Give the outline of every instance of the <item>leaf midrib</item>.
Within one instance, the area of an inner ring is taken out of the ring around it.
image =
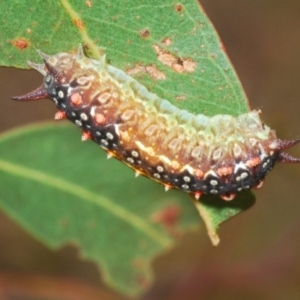
[[[120,206],[106,198],[98,195],[88,190],[63,179],[56,176],[55,177],[48,175],[43,172],[34,169],[21,166],[8,161],[0,160],[0,170],[4,171],[9,174],[20,177],[27,180],[31,180],[59,190],[71,194],[72,196],[81,198],[83,201],[87,201],[101,207],[116,217],[122,220],[151,238],[155,242],[163,247],[169,247],[171,240],[161,234],[142,219]]]

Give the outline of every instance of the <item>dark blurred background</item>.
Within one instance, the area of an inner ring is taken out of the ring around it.
[[[300,299],[300,263],[298,259],[300,252],[300,165],[282,165],[277,166],[269,176],[263,188],[256,192],[257,202],[254,207],[221,226],[219,233],[222,241],[217,248],[212,247],[204,229],[186,235],[176,249],[158,258],[154,264],[157,279],[155,285],[142,299],[146,300],[155,299],[192,299],[218,300],[235,299]],[[300,137],[300,1],[288,0],[201,0],[202,5],[216,28],[243,85],[252,107],[262,109],[262,118],[270,126],[276,129],[279,136],[287,139]],[[44,297],[41,290],[39,298],[33,298],[30,289],[37,285],[60,290],[61,297],[66,287],[74,291],[78,299],[126,299],[110,291],[101,284],[97,268],[91,263],[82,261],[76,249],[70,246],[64,248],[57,252],[51,251],[32,238],[4,215],[0,213],[0,299],[58,299],[53,296]],[[36,88],[41,81],[40,75],[35,72],[1,68],[0,73],[1,108],[0,115],[0,128],[1,132],[17,126],[43,120],[52,120],[55,111],[53,105],[45,101],[29,103],[20,110],[20,105],[10,100],[10,95],[18,95]],[[14,287],[13,296],[5,298],[4,291],[7,286]],[[290,152],[300,157],[300,146],[295,148]],[[67,280],[62,285],[61,277]],[[66,297],[71,297],[67,292]]]

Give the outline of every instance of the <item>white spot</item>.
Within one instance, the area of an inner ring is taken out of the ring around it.
[[[238,191],[242,191],[242,188],[240,187],[236,190]]]
[[[154,173],[153,176],[158,179],[161,178],[160,174],[156,173]]]
[[[173,150],[177,149],[180,145],[180,141],[181,143],[180,139],[176,138],[174,139],[168,144],[168,148],[172,150]]]
[[[159,128],[159,126],[157,125],[151,125],[146,129],[145,134],[145,135],[150,136],[152,136],[156,130],[157,131]]]
[[[75,120],[75,124],[78,126],[82,126],[82,122],[79,120]]]
[[[121,115],[121,119],[125,121],[128,121],[134,114],[134,110],[127,110]]]
[[[213,160],[219,160],[221,158],[222,154],[222,149],[220,148],[216,150],[213,152]]]
[[[209,191],[211,192],[209,193],[216,194],[219,192],[217,190],[213,189]]]
[[[240,175],[241,179],[244,179],[248,177],[248,173],[244,172]]]
[[[190,178],[191,177],[185,176],[184,175],[183,180],[186,182],[190,182],[191,181]]]
[[[131,153],[133,157],[138,157],[139,155],[137,151],[132,151]]]
[[[105,104],[111,97],[111,94],[107,92],[104,93],[97,97],[99,98],[97,98],[98,102],[100,102],[101,104]]]
[[[258,142],[257,139],[253,138],[250,138],[249,141],[252,147],[254,147],[257,143]]]
[[[94,133],[98,136],[101,136],[101,132],[97,131]]]
[[[195,158],[198,158],[200,156],[202,149],[202,147],[200,146],[196,146],[198,147],[195,147],[191,153],[191,156]]]
[[[81,119],[85,121],[88,120],[88,117],[85,113],[81,113],[80,115]]]
[[[90,111],[90,115],[93,117],[95,117],[96,112],[95,111],[97,108],[97,106],[92,106],[94,107],[91,107]]]
[[[45,82],[48,83],[51,81],[51,76],[49,73],[45,78]]]
[[[58,101],[54,96],[53,101],[57,106],[58,102]]]
[[[126,160],[132,164],[134,163],[134,159],[130,157],[129,156]]]
[[[106,135],[108,139],[113,140],[114,138],[113,134],[109,132],[107,132]]]
[[[77,113],[73,112],[70,114],[74,117],[77,115],[75,114]],[[56,99],[56,101],[57,101],[57,100]]]
[[[183,184],[181,187],[184,189],[189,189],[189,186],[187,184]]]
[[[90,75],[92,76],[82,76],[77,79],[78,84],[82,85],[86,85],[84,84],[88,83],[88,81],[92,81],[94,78],[94,76]]]
[[[242,152],[242,150],[240,146],[236,143],[235,142],[233,149],[233,151],[234,157],[239,158],[241,156]]]
[[[116,136],[120,136],[120,132],[119,127],[120,125],[119,124],[115,124],[114,126],[116,134],[118,135]]]
[[[58,93],[58,97],[62,99],[64,98],[64,92],[63,91],[59,91]]]
[[[212,175],[214,177],[218,177],[216,173],[214,172],[216,171],[211,170],[207,172],[204,174],[204,179],[205,179],[210,175]]]
[[[157,171],[159,172],[163,172],[164,170],[165,169],[161,166],[157,166]]]
[[[60,105],[64,108],[66,108],[66,104],[64,103],[63,103]]]
[[[186,169],[192,176],[194,173],[194,169],[189,165],[185,165],[181,170],[181,171],[185,171]]]
[[[108,146],[109,143],[104,139],[101,139],[101,143],[105,145],[106,146]]]
[[[211,179],[210,184],[214,186],[218,185],[218,181],[216,180],[212,180]]]
[[[241,181],[241,177],[239,176],[237,176],[236,179],[237,182]]]

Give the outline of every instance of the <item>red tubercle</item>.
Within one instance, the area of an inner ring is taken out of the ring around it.
[[[82,133],[81,140],[84,141],[91,139],[92,137],[91,133],[86,131],[82,131]]]
[[[103,114],[97,113],[94,118],[95,122],[98,124],[105,124],[106,120],[105,116]]]
[[[225,166],[223,167],[222,167],[217,170],[217,174],[221,177],[224,177],[232,174],[234,170],[233,171],[233,167],[229,166]]]
[[[202,194],[201,192],[196,192],[194,195],[196,200],[199,200]]]
[[[65,112],[60,110],[58,110],[55,114],[54,118],[55,120],[59,120],[66,119],[67,117]]]
[[[197,179],[201,179],[204,175],[204,173],[201,169],[197,169],[195,172],[195,177],[196,175]]]
[[[173,186],[168,184],[164,184],[164,187],[166,192],[173,188]]]
[[[220,195],[221,198],[225,201],[230,201],[234,199],[236,195],[235,193],[232,193],[228,194]]]
[[[70,100],[71,104],[73,104],[75,106],[80,106],[82,103],[83,102],[82,97],[79,93],[75,93],[71,95]]]

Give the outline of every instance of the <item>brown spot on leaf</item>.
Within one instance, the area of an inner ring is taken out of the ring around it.
[[[184,95],[179,95],[174,98],[178,101],[182,101],[186,99],[186,96]]]
[[[137,277],[137,281],[138,285],[144,289],[148,289],[150,287],[151,283],[143,274],[141,274]]]
[[[80,19],[74,19],[74,24],[81,30],[83,30],[85,26],[83,21]]]
[[[139,33],[142,38],[146,38],[150,35],[150,31],[148,29],[144,29],[139,32]]]
[[[184,8],[185,7],[181,4],[177,4],[175,7],[176,11],[178,12],[182,12]]]
[[[69,224],[69,219],[66,217],[64,217],[59,220],[59,225],[64,228],[68,226]]]
[[[155,45],[153,46],[158,56],[158,60],[164,64],[165,65],[171,68],[176,72],[181,73],[186,72],[193,73],[196,67],[196,62],[194,61],[190,58],[182,59],[184,58],[177,57],[169,52],[169,51],[162,49],[159,46]]]
[[[166,75],[155,66],[157,65],[148,65],[144,66],[140,64],[136,64],[134,68],[128,69],[126,73],[129,75],[135,75],[141,73],[145,73],[149,75],[152,79],[158,80],[162,80],[166,79]]]
[[[12,42],[11,40],[11,44],[20,50],[22,50],[26,49],[29,45],[29,41],[27,39],[23,38],[18,38],[14,39]]]
[[[162,40],[162,45],[163,43],[166,47],[167,46],[171,45],[172,42],[170,38],[167,37]]]
[[[151,216],[151,220],[156,223],[161,223],[165,228],[169,230],[173,230],[177,223],[180,216],[181,212],[180,208],[176,205],[171,205],[164,207],[162,210],[155,213]]]

